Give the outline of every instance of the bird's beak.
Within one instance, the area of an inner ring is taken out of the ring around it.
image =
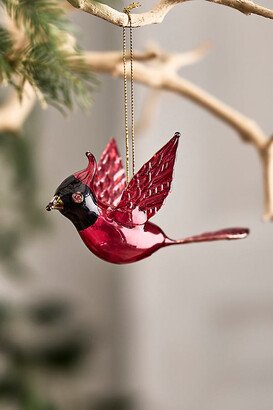
[[[53,209],[57,210],[61,210],[64,209],[64,204],[60,197],[57,195],[55,195],[46,207],[47,212],[48,211],[51,211]]]

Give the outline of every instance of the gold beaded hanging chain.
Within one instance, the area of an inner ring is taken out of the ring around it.
[[[134,121],[134,94],[133,61],[133,31],[130,12],[134,9],[140,7],[140,3],[135,2],[126,7],[122,11],[128,15],[129,27],[130,58],[130,89],[131,111],[131,143],[132,165],[132,174],[134,177],[135,171],[135,144]],[[124,102],[125,124],[125,137],[126,159],[126,179],[128,184],[130,177],[130,158],[129,135],[128,106],[127,78],[126,59],[127,61],[126,38],[126,29],[123,25],[123,69],[124,91]]]

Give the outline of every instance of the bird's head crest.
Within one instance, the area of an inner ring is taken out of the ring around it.
[[[86,185],[91,189],[92,189],[92,184],[93,180],[97,167],[96,159],[95,158],[92,153],[88,151],[87,153],[86,151],[86,156],[88,159],[88,163],[87,167],[83,170],[74,173],[75,178],[82,182],[82,183]]]

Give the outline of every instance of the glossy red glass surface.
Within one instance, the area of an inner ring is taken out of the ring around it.
[[[111,139],[97,165],[95,158],[90,152],[86,153],[89,162],[87,168],[66,179],[59,187],[56,192],[53,201],[47,206],[48,210],[57,209],[74,223],[82,239],[90,251],[103,260],[118,264],[132,263],[148,257],[160,248],[172,245],[231,239],[240,239],[246,237],[249,232],[247,228],[231,228],[213,232],[208,232],[179,240],[173,240],[167,237],[163,231],[149,220],[162,206],[170,191],[173,174],[174,163],[180,135],[176,133],[173,138],[150,159],[133,177],[127,186],[121,159],[114,139]],[[82,201],[75,201],[75,198],[85,199]]]
[[[247,236],[248,230],[244,228],[232,228],[219,231],[206,233],[179,240],[175,240],[169,239],[161,229],[157,225],[147,222],[143,225],[137,226],[133,228],[127,228],[113,221],[109,221],[100,215],[95,224],[79,232],[82,239],[90,251],[100,258],[111,263],[124,264],[135,262],[145,258],[149,256],[159,249],[166,246],[190,243],[211,241],[227,239],[239,239]]]
[[[121,225],[114,221],[109,221],[101,215],[94,224],[79,233],[86,246],[97,256],[106,261],[119,264],[129,263],[137,261],[149,256],[161,247],[164,246],[165,236],[159,227],[148,222],[144,225],[139,226],[132,228],[128,228]]]

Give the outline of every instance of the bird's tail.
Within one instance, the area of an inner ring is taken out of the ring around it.
[[[167,245],[182,244],[194,243],[199,242],[203,242],[223,240],[227,240],[242,239],[248,236],[249,232],[249,228],[228,228],[224,229],[212,232],[206,232],[198,235],[192,236],[177,240],[173,240],[168,238],[166,238],[165,244]]]

